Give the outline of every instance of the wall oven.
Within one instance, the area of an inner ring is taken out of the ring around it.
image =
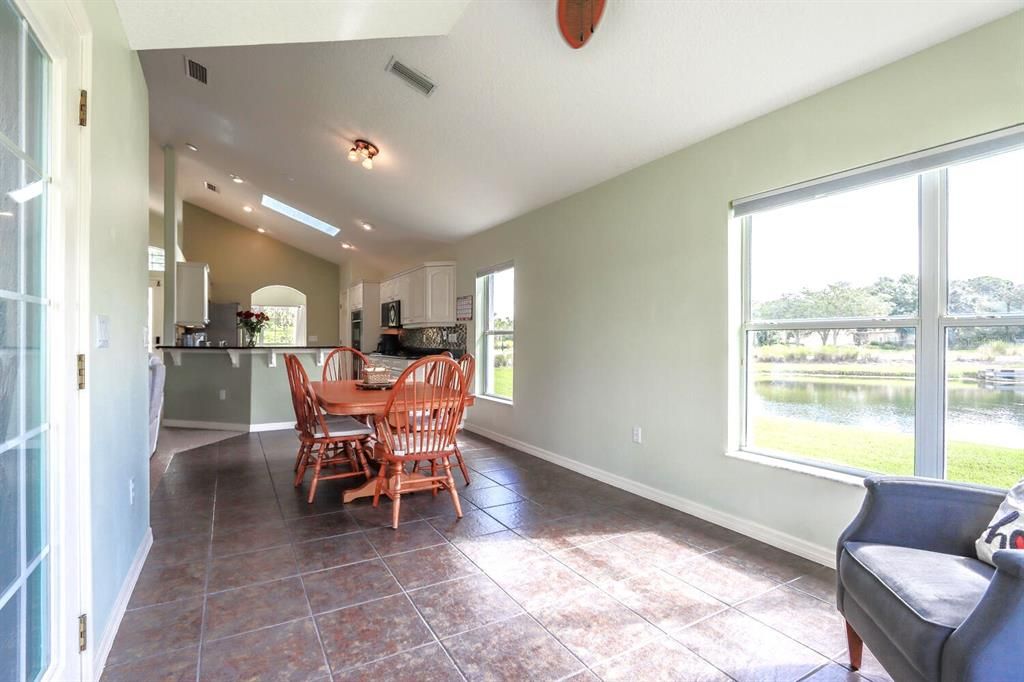
[[[382,327],[391,328],[401,328],[400,300],[384,302],[381,306],[381,323]]]
[[[362,311],[353,311],[351,314],[351,347],[357,350],[361,350],[361,341]]]

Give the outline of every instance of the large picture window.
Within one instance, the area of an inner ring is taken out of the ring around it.
[[[1015,130],[861,171],[733,203],[743,228],[743,378],[740,445],[743,450],[816,464],[853,473],[913,474],[1008,487],[1024,476],[1024,191],[1024,132]]]
[[[509,401],[513,401],[515,279],[514,268],[509,265],[477,276],[477,289],[481,307],[481,328],[479,353],[484,395]]]

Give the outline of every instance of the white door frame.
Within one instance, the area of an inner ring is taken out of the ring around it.
[[[13,0],[52,60],[50,84],[50,178],[47,229],[47,296],[53,301],[46,336],[49,347],[48,408],[50,420],[48,514],[51,549],[50,596],[50,665],[44,680],[94,680],[90,646],[83,655],[78,652],[78,615],[91,613],[92,593],[89,395],[87,378],[86,390],[77,389],[77,354],[86,354],[89,342],[89,288],[90,130],[78,125],[79,89],[90,90],[92,45],[91,28],[82,0]]]

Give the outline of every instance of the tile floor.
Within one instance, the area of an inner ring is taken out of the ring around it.
[[[589,680],[888,680],[870,654],[860,675],[847,669],[842,621],[833,606],[834,572],[811,562],[489,441],[466,435],[463,446],[473,485],[460,488],[465,517],[456,523],[449,497],[420,493],[403,499],[401,528],[391,531],[389,502],[374,510],[366,499],[341,508],[338,495],[348,481],[322,483],[313,506],[291,484],[295,445],[291,431],[238,436],[174,455],[151,498],[154,543],[110,653],[103,680]]]

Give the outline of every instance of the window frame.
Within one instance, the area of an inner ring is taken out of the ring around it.
[[[480,318],[482,322],[478,345],[478,356],[481,360],[477,365],[481,374],[480,381],[482,396],[498,401],[510,404],[514,404],[515,382],[513,378],[513,396],[505,396],[493,392],[493,373],[488,349],[490,340],[499,337],[505,337],[515,341],[516,295],[513,283],[513,330],[496,330],[491,328],[491,311],[493,306],[494,276],[512,269],[514,278],[515,265],[512,261],[479,272],[477,276],[477,289],[480,294]]]
[[[291,308],[296,310],[294,343],[288,344],[270,344],[265,342],[264,337],[264,331],[260,332],[257,342],[258,347],[278,348],[299,347],[303,347],[306,345],[305,340],[306,333],[305,328],[305,306],[301,305],[278,305],[269,304],[265,305],[254,305],[250,308],[258,313],[268,308]]]
[[[918,311],[916,316],[903,316],[756,321],[752,319],[751,269],[752,218],[756,211],[738,217],[740,229],[740,306],[739,379],[738,447],[741,452],[768,457],[861,477],[878,473],[790,453],[761,449],[748,444],[751,333],[759,331],[876,328],[911,328],[915,330],[915,386],[914,475],[946,479],[947,447],[945,432],[947,418],[946,367],[948,329],[968,327],[1011,327],[1024,325],[1024,314],[956,315],[949,313],[949,202],[948,167],[960,163],[969,163],[973,157],[959,161],[947,161],[946,165],[914,172],[918,179]],[[903,174],[874,179],[859,186],[864,187],[907,176]],[[984,156],[992,156],[1021,148],[1017,145],[1010,144]],[[864,175],[869,176],[878,169],[869,166]],[[943,158],[944,148],[939,148],[934,157]],[[813,196],[800,199],[797,203],[813,200]],[[803,191],[812,184],[804,183],[800,187]],[[839,191],[849,191],[859,187],[851,186]],[[890,161],[876,166],[895,165]],[[1019,132],[1024,126],[1012,129]]]

